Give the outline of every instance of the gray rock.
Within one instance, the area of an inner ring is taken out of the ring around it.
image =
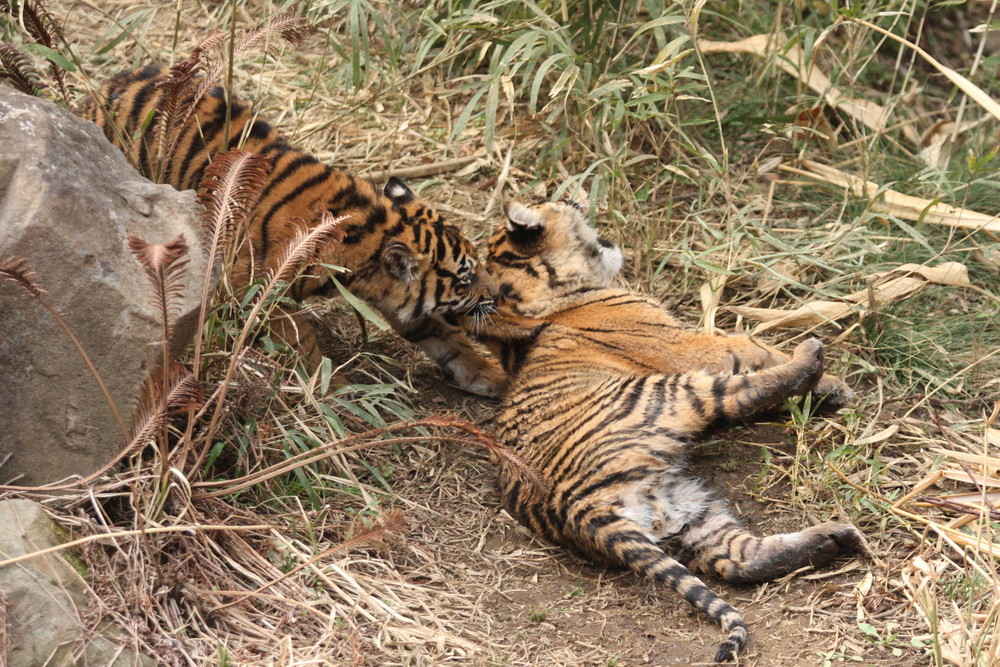
[[[58,552],[0,567],[0,664],[9,667],[67,667],[71,666],[106,667],[154,666],[155,661],[118,644],[103,634],[96,633],[82,622],[81,615],[88,605],[86,585],[81,575]],[[55,525],[46,515],[41,505],[27,500],[0,501],[0,561],[52,547],[60,543]]]
[[[62,313],[98,369],[127,424],[142,380],[157,354],[151,343],[159,339],[159,324],[142,270],[126,246],[127,231],[153,243],[163,243],[183,234],[190,248],[180,332],[191,336],[205,268],[193,191],[179,193],[168,186],[156,185],[138,175],[95,126],[50,103],[0,87],[0,256],[26,257],[50,304]],[[36,485],[94,471],[113,457],[123,445],[122,436],[94,380],[67,337],[50,316],[25,290],[10,281],[0,281],[0,463],[9,453],[10,459],[0,470],[0,485],[17,477],[17,485]]]

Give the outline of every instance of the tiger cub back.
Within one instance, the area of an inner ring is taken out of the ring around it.
[[[771,579],[808,565],[821,566],[861,546],[861,535],[853,526],[828,522],[794,533],[758,537],[745,530],[730,508],[685,471],[686,451],[697,435],[716,420],[744,419],[789,397],[813,391],[838,404],[850,399],[851,391],[839,380],[823,373],[822,346],[815,338],[801,343],[790,357],[748,338],[700,335],[681,328],[676,320],[653,302],[628,291],[608,286],[623,263],[620,249],[597,236],[575,204],[556,203],[530,207],[511,205],[508,223],[491,237],[487,266],[500,285],[500,309],[478,335],[499,354],[512,377],[497,423],[499,439],[538,471],[550,486],[544,494],[529,493],[518,479],[501,474],[500,489],[505,509],[537,534],[601,562],[623,566],[664,583],[718,622],[728,635],[717,651],[716,661],[731,661],[747,640],[747,629],[739,613],[709,590],[693,570],[738,583]]]
[[[337,278],[355,294],[377,308],[400,334],[418,345],[463,388],[474,393],[496,395],[505,377],[496,365],[479,354],[455,322],[460,314],[491,311],[493,284],[471,244],[458,227],[446,221],[399,179],[391,178],[381,190],[367,180],[329,166],[291,144],[264,121],[256,119],[249,105],[234,97],[227,103],[224,90],[216,86],[199,99],[188,119],[167,142],[176,142],[176,151],[161,150],[155,117],[171,72],[165,67],[149,65],[113,76],[99,88],[105,104],[87,103],[78,113],[99,125],[109,140],[133,158],[147,176],[161,175],[163,181],[181,190],[198,187],[212,158],[231,146],[269,157],[273,165],[251,215],[247,233],[230,277],[236,285],[248,285],[281,262],[282,253],[303,226],[317,225],[321,211],[346,219],[341,225],[344,239],[319,253],[325,262],[348,269]],[[303,318],[285,319],[275,321],[279,336],[299,347],[311,368],[322,359],[311,326]],[[337,291],[328,270],[314,265],[290,286],[290,296],[301,301],[309,296],[331,296]]]

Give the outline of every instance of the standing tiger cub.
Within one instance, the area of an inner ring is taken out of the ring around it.
[[[348,216],[341,225],[344,240],[320,254],[327,262],[348,269],[339,280],[359,297],[376,307],[403,337],[420,346],[463,390],[490,396],[498,394],[506,378],[498,366],[478,353],[456,322],[460,315],[489,312],[493,306],[493,283],[479,261],[475,249],[458,228],[433,211],[400,180],[392,177],[380,192],[371,182],[330,167],[293,146],[263,121],[256,120],[248,105],[234,98],[229,105],[228,137],[225,92],[218,86],[201,98],[187,122],[179,129],[178,148],[161,168],[164,181],[180,190],[197,188],[211,159],[229,145],[270,157],[273,165],[251,215],[247,234],[230,277],[235,286],[246,285],[280,263],[282,252],[303,224],[316,225],[321,211],[326,210],[334,217]],[[97,124],[114,144],[126,152],[134,150],[141,169],[148,176],[157,171],[158,140],[151,121],[170,74],[168,68],[151,65],[118,74],[100,86],[105,106],[89,102],[78,113]],[[281,317],[272,322],[272,329],[281,339],[296,346],[311,369],[322,359],[312,326],[301,317]],[[307,297],[332,295],[336,290],[327,270],[315,265],[291,285],[289,295],[300,301]]]
[[[496,424],[500,441],[517,453],[549,483],[544,493],[531,493],[516,479],[501,472],[500,489],[505,509],[537,534],[601,562],[624,566],[666,584],[697,608],[717,621],[728,635],[715,656],[716,662],[731,661],[748,639],[742,615],[708,589],[691,571],[708,573],[734,583],[772,579],[808,565],[821,566],[862,546],[860,531],[850,525],[829,522],[792,533],[759,538],[744,529],[729,507],[685,471],[685,452],[696,436],[716,420],[744,419],[791,396],[813,391],[835,405],[849,401],[852,393],[839,379],[823,374],[822,345],[814,338],[799,344],[791,357],[747,338],[700,335],[684,329],[656,303],[630,292],[608,286],[623,264],[621,251],[590,228],[582,211],[570,203],[551,203],[530,207],[514,204],[508,209],[509,222],[491,237],[487,267],[499,285],[499,308],[488,324],[469,321],[467,327],[499,355],[512,377]]]

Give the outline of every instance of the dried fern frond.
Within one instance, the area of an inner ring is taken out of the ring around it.
[[[166,369],[159,367],[145,379],[138,403],[134,413],[133,422],[125,452],[133,453],[150,441],[171,416],[200,408],[204,403],[204,396],[201,385],[184,365],[175,362],[168,365]],[[119,461],[130,454],[124,453],[118,457]]]
[[[10,14],[35,41],[52,50],[57,50],[55,46],[58,41],[61,32],[58,23],[45,9],[42,5],[31,0],[0,0],[0,12]],[[57,83],[61,94],[64,100],[69,101],[69,95],[65,82],[65,73],[62,67],[50,58],[49,62],[51,72]]]
[[[188,57],[172,66],[168,78],[162,85],[155,107],[157,111],[157,124],[155,135],[158,140],[158,173],[153,175],[157,181],[165,181],[162,166],[169,163],[176,151],[183,129],[197,106],[208,91],[216,85],[224,67],[223,61],[217,62],[207,69],[201,77],[195,77],[203,68],[202,56],[222,43],[228,33],[215,31],[199,43]],[[242,36],[234,46],[234,57],[265,42],[269,35],[276,34],[295,45],[302,41],[309,28],[308,20],[290,11],[273,18]],[[267,52],[272,52],[271,47],[266,45]]]
[[[187,122],[205,92],[201,87],[193,85],[197,75],[203,68],[202,56],[205,52],[215,48],[223,41],[227,33],[216,30],[200,41],[187,57],[174,63],[170,68],[167,76],[158,86],[158,98],[154,105],[156,112],[156,127],[154,131],[158,153],[159,162],[155,176],[158,181],[166,181],[163,165],[168,164],[176,150],[181,134],[181,130]]]
[[[48,87],[43,84],[37,72],[31,64],[29,58],[18,51],[12,44],[6,42],[0,45],[0,79],[6,79],[12,82],[13,87],[23,93],[41,98]]]
[[[8,14],[17,19],[19,24],[38,42],[52,49],[58,34],[55,22],[42,6],[30,0],[0,0],[0,12]]]
[[[28,267],[26,259],[8,256],[0,259],[0,277],[7,279],[18,284],[30,293],[33,297],[50,315],[67,336],[75,347],[94,378],[119,428],[124,436],[127,432],[124,422],[104,382],[89,356],[79,340],[60,313],[44,299],[45,290],[35,281],[35,273]]]
[[[6,279],[14,282],[20,285],[30,293],[37,299],[41,300],[46,291],[35,280],[35,273],[27,264],[27,259],[9,256],[0,258],[0,276]]]
[[[184,286],[183,279],[188,259],[182,259],[189,249],[183,235],[163,244],[151,244],[141,238],[128,233],[127,240],[129,249],[141,264],[152,292],[153,304],[161,314],[165,340],[169,341],[172,334],[175,321],[180,311]]]
[[[233,48],[233,57],[238,56],[264,44],[265,52],[276,56],[276,50],[273,44],[267,41],[270,36],[277,35],[293,45],[298,45],[308,33],[310,26],[308,19],[300,16],[291,10],[273,17],[259,26],[247,32],[238,39]],[[220,61],[209,68],[196,93],[194,98],[199,99],[212,87],[217,84],[218,79],[225,65]]]
[[[222,44],[229,33],[222,30],[216,30],[204,38],[196,45],[188,59],[199,60],[202,53],[212,50]]]
[[[508,448],[502,445],[484,431],[472,424],[459,418],[446,415],[433,415],[424,420],[430,424],[446,428],[462,430],[472,436],[472,441],[485,446],[494,459],[495,463],[504,469],[505,474],[517,480],[521,484],[522,493],[527,501],[535,502],[541,499],[548,491],[549,485],[544,475],[524,461],[520,456]]]
[[[233,149],[213,158],[199,187],[198,203],[204,207],[202,218],[204,236],[211,241],[204,247],[211,264],[216,262],[228,248],[236,231],[244,226],[254,207],[273,165],[272,158],[240,149]]]
[[[270,35],[277,35],[293,45],[298,45],[308,33],[310,28],[309,21],[290,10],[271,18],[258,27],[247,32],[235,43],[234,54],[241,54],[263,44],[269,54],[275,55],[274,44],[264,44]]]
[[[170,68],[168,76],[158,84],[156,93],[157,98],[154,104],[156,122],[153,134],[157,147],[158,173],[150,175],[157,181],[163,181],[165,177],[162,165],[169,163],[181,134],[180,130],[192,112],[195,103],[192,82],[198,69],[198,63],[187,59],[175,63]]]
[[[203,248],[208,259],[203,285],[198,329],[196,333],[193,365],[197,376],[200,370],[203,325],[208,307],[212,272],[218,261],[226,255],[238,230],[243,228],[273,166],[272,158],[238,149],[234,149],[215,157],[209,165],[199,188],[198,201],[204,208],[202,215],[203,237],[208,239]]]
[[[320,211],[318,224],[310,228],[300,219],[300,227],[294,239],[286,245],[279,257],[278,268],[272,272],[269,268],[270,281],[269,289],[277,282],[290,280],[297,273],[310,265],[323,260],[325,252],[331,244],[338,244],[344,238],[344,232],[339,226],[348,216],[333,217],[327,210]]]

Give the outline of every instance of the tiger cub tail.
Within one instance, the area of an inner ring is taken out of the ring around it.
[[[595,531],[596,543],[613,559],[626,564],[632,571],[666,585],[697,609],[716,621],[727,635],[726,640],[720,644],[715,657],[716,662],[731,662],[747,642],[748,629],[740,613],[714,593],[684,565],[670,556],[648,537],[639,525],[612,508],[608,508],[607,514],[594,513],[589,516],[583,532]]]

